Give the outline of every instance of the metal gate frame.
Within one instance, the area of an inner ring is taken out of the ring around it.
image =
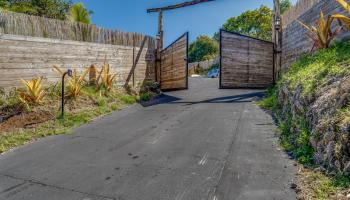
[[[233,89],[248,88],[246,87],[226,87],[222,86],[222,32],[224,32],[252,39],[267,43],[269,43],[273,45],[273,52],[272,56],[273,58],[272,75],[273,81],[272,83],[274,86],[275,82],[275,43],[257,38],[241,34],[236,32],[224,30],[225,29],[220,29],[219,36],[219,46],[220,44],[219,51],[219,59],[220,57],[219,63],[220,67],[219,84],[219,89]],[[261,87],[254,87],[256,88],[250,87],[252,89],[261,89]]]
[[[187,90],[188,88],[189,83],[189,79],[188,74],[189,76],[188,70],[189,64],[188,60],[189,50],[189,32],[187,32],[185,33],[179,37],[165,48],[162,51],[161,49],[161,53],[170,48],[176,43],[184,37],[186,36],[186,60],[185,58],[186,64],[186,86],[184,87],[168,89],[162,89],[162,91],[170,91],[183,90]],[[161,89],[162,77],[162,64],[160,61],[160,77],[159,81],[160,87]]]

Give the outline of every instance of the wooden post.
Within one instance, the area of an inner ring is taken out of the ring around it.
[[[163,11],[160,11],[159,14],[159,19],[158,32],[160,39],[159,44],[160,44],[159,46],[160,52],[163,48],[163,36],[164,38],[163,31]]]
[[[157,12],[159,13],[158,26],[157,44],[156,53],[156,66],[155,68],[156,80],[159,84],[160,82],[161,76],[160,72],[161,68],[161,51],[163,48],[163,40],[164,36],[163,27],[163,11],[166,11],[173,10],[190,6],[193,6],[202,3],[210,2],[216,0],[191,0],[193,1],[184,2],[179,4],[167,6],[166,7],[147,9],[148,14],[149,13]]]
[[[274,53],[274,80],[278,79],[280,77],[282,69],[281,70],[282,60],[282,21],[280,9],[280,0],[274,0],[274,5],[273,24],[273,31]]]
[[[132,68],[137,66],[134,65],[136,64],[135,55],[135,35],[133,35],[133,61]],[[132,77],[132,82],[134,88],[135,86],[135,70],[133,70]]]
[[[156,80],[159,84],[160,83],[160,79],[161,61],[161,52],[163,48],[163,11],[159,11],[158,26],[157,42],[156,57]]]

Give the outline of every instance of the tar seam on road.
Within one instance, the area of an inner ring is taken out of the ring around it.
[[[229,157],[233,149],[233,147],[237,137],[239,129],[239,125],[242,120],[243,112],[245,109],[246,105],[245,102],[243,107],[242,105],[242,108],[239,113],[239,117],[237,121],[236,125],[233,130],[233,136],[232,141],[229,147],[227,154],[224,159],[224,161],[220,170],[220,171],[217,183],[214,187],[214,189],[212,193],[210,191],[208,194],[208,199],[211,197],[213,197],[213,200],[218,200],[217,195],[217,189],[219,185],[222,178],[222,175],[227,163]]]

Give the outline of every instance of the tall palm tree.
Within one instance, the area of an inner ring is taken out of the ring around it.
[[[77,22],[89,24],[91,23],[90,14],[92,14],[92,12],[86,9],[83,3],[77,3],[73,5],[72,5],[69,10],[67,16],[68,19],[73,22]]]

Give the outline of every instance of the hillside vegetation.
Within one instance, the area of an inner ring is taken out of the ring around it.
[[[345,188],[349,186],[350,164],[350,142],[349,138],[350,122],[350,44],[349,41],[333,44],[329,49],[322,49],[312,54],[306,54],[292,64],[289,70],[281,77],[276,86],[268,91],[268,97],[259,103],[261,106],[267,109],[272,110],[277,119],[281,144],[290,155],[301,163],[309,167],[329,176],[328,185],[318,198],[323,199],[329,199],[327,191],[335,191],[336,187]]]

